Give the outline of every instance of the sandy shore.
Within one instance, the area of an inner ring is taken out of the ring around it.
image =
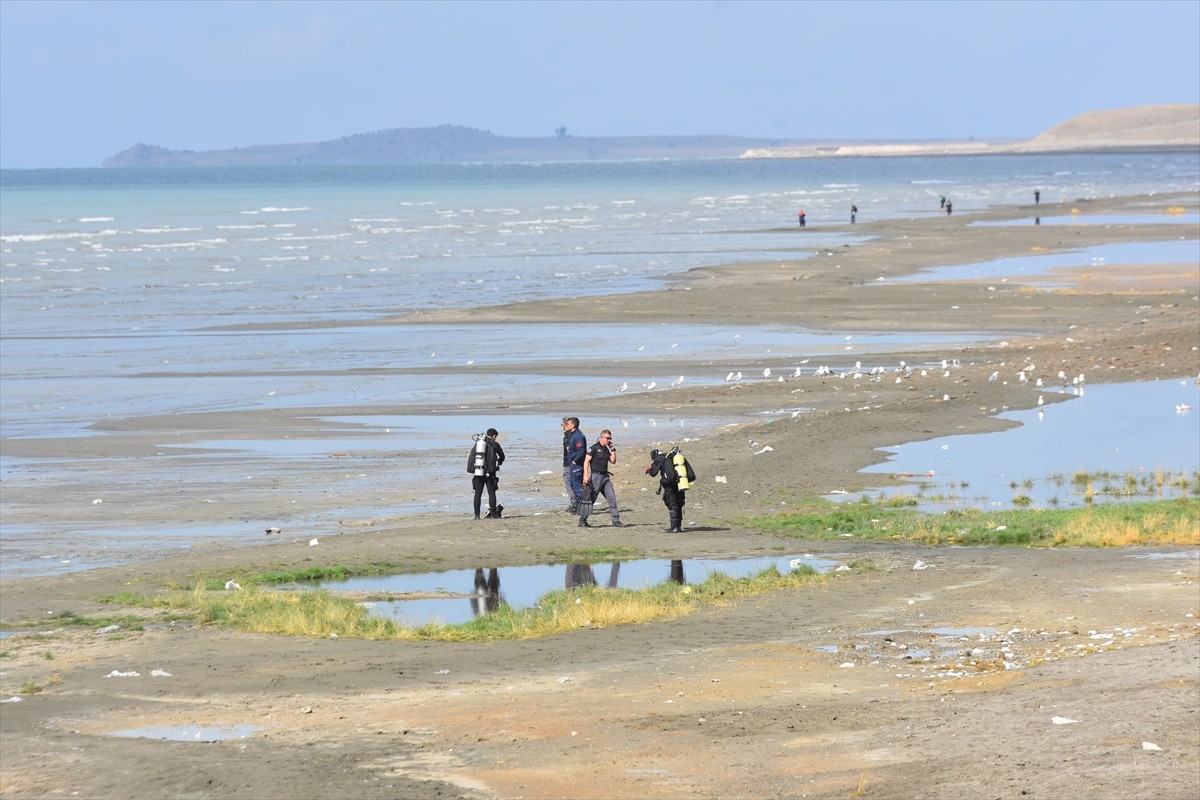
[[[553,560],[550,553],[588,545],[625,545],[650,557],[733,556],[800,550],[876,565],[816,590],[760,598],[670,623],[580,632],[547,640],[479,646],[295,640],[173,624],[118,636],[72,633],[5,639],[0,694],[13,698],[27,680],[47,684],[45,692],[2,706],[0,795],[111,797],[774,797],[1195,797],[1200,791],[1200,638],[1197,558],[1139,558],[1132,552],[932,551],[906,546],[793,542],[750,529],[740,521],[790,498],[868,486],[859,469],[882,458],[876,447],[948,434],[999,429],[998,410],[1033,407],[1038,392],[1014,380],[986,381],[1034,363],[1041,374],[1084,374],[1092,383],[1190,377],[1200,374],[1200,263],[1135,270],[1064,270],[1031,285],[1003,280],[929,284],[890,281],[917,269],[1112,242],[1196,237],[1195,225],[970,226],[972,219],[1029,219],[1030,207],[856,225],[877,238],[801,261],[733,265],[676,276],[665,291],[579,301],[620,321],[784,322],[835,331],[978,331],[995,338],[953,351],[962,368],[897,384],[813,378],[589,399],[571,405],[578,415],[683,411],[705,416],[803,405],[813,411],[756,427],[749,424],[690,443],[687,453],[707,479],[688,499],[696,530],[683,537],[662,533],[664,513],[632,457],[616,473],[625,529],[597,527],[584,540],[569,516],[517,514],[491,525],[419,515],[351,520],[315,549],[291,539],[259,547],[203,547],[161,561],[2,584],[0,615],[4,623],[107,611],[95,598],[122,589],[151,591],[208,577],[299,566],[390,561],[418,570],[535,564]],[[252,725],[262,729],[249,738],[207,745],[105,736],[116,730],[179,725]],[[579,318],[579,303],[556,301],[435,315],[442,322],[560,321]],[[987,629],[989,639],[938,652],[930,664],[902,660],[904,648],[931,644],[937,628]],[[1191,195],[1074,203],[1085,214],[1199,205]],[[199,436],[268,422],[242,412],[191,419]],[[171,491],[148,485],[139,513],[172,519]],[[123,421],[126,447],[166,422],[152,418]],[[254,518],[266,496],[225,511]],[[915,364],[931,357],[932,349],[888,354]],[[335,409],[339,415],[399,413],[397,408]],[[533,401],[527,410],[561,417],[561,407]],[[756,456],[748,440],[771,444],[773,461]],[[332,409],[295,409],[292,424]],[[803,230],[778,231],[803,248]],[[513,485],[514,497],[546,487]],[[913,572],[918,556],[937,568]]]

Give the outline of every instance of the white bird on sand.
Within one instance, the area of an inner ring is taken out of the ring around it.
[[[769,379],[771,376],[771,369],[768,367],[763,370],[762,375],[764,379]]]
[[[675,380],[671,382],[670,387],[677,387],[681,385],[684,381],[685,377],[681,375]]]
[[[999,372],[992,372],[988,378],[988,382],[996,382],[999,377]]]
[[[651,392],[657,385],[655,381],[652,381],[648,384],[643,384],[643,388]]]
[[[618,389],[618,394],[624,394],[628,390],[628,386],[627,382],[623,382],[621,386]]]
[[[734,372],[730,371],[727,375],[725,379],[725,382],[732,382],[734,379]]]
[[[1037,406],[1042,406],[1044,403],[1044,397],[1040,395],[1039,396],[1037,402]]]
[[[734,374],[733,381],[735,383],[741,381],[743,376],[741,371],[739,371]]]

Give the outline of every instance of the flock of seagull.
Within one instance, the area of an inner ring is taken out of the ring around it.
[[[941,372],[942,377],[949,378],[952,370],[961,366],[959,359],[944,359],[939,362],[930,362],[917,368],[901,360],[898,365],[890,367],[878,366],[864,368],[862,361],[856,361],[853,367],[836,370],[827,365],[807,368],[810,359],[806,359],[789,371],[776,372],[769,366],[761,371],[761,382],[785,382],[806,376],[881,382],[889,375],[898,384],[915,377],[927,377],[932,373]],[[1020,383],[1032,382],[1038,389],[1047,386],[1047,378],[1033,377],[1037,367],[1031,364],[1021,368],[1014,377]],[[1086,382],[1086,375],[1069,376],[1061,369],[1057,374],[1057,384],[1066,387],[1082,387]],[[729,371],[723,382],[734,389],[746,381],[743,371]],[[659,387],[656,380],[640,384],[643,390],[652,391]],[[685,381],[686,377],[682,375],[669,383],[668,388],[680,387]],[[987,377],[988,382],[1001,381],[1001,373],[997,369]],[[617,390],[617,395],[624,395],[629,389],[629,382],[623,382]]]

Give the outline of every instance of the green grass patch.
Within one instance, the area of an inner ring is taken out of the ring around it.
[[[1039,509],[1023,508],[985,512],[971,509],[930,514],[867,503],[838,504],[823,500],[811,500],[797,510],[748,520],[751,526],[796,538],[821,540],[845,538],[878,541],[909,541],[932,545],[1069,546],[1082,547],[1200,545],[1200,499],[1192,498],[1094,505],[1077,509]]]
[[[830,579],[806,566],[784,574],[773,567],[746,578],[733,578],[716,572],[703,582],[686,586],[668,582],[644,589],[612,589],[596,586],[550,592],[531,608],[519,610],[506,606],[462,624],[405,627],[390,620],[371,616],[363,606],[325,591],[290,591],[250,588],[232,592],[197,589],[154,596],[116,595],[113,600],[144,607],[174,609],[192,614],[200,624],[217,625],[252,632],[319,638],[341,637],[381,640],[482,642],[486,641],[531,639],[584,628],[643,623],[686,615],[702,607],[728,603],[734,599],[821,582]]]
[[[316,566],[293,570],[256,573],[244,572],[225,574],[220,577],[206,577],[198,580],[207,590],[222,590],[227,581],[234,580],[244,587],[255,585],[272,585],[346,579],[350,577],[394,574],[404,570],[400,565],[389,562],[372,562],[367,564],[349,565]]]
[[[605,563],[613,561],[630,561],[643,557],[643,553],[639,549],[623,546],[614,547],[592,547],[567,550],[554,550],[548,551],[548,556],[554,561],[564,563]]]
[[[104,628],[115,624],[120,626],[124,630],[130,630],[139,631],[144,630],[145,619],[135,615],[82,616],[72,611],[64,611],[52,616],[29,620],[6,622],[6,627],[17,629],[28,629],[33,628],[40,629],[70,627]]]

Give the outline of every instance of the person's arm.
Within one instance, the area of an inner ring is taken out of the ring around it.
[[[592,454],[590,453],[585,456],[583,464],[583,482],[586,483],[590,481]]]

